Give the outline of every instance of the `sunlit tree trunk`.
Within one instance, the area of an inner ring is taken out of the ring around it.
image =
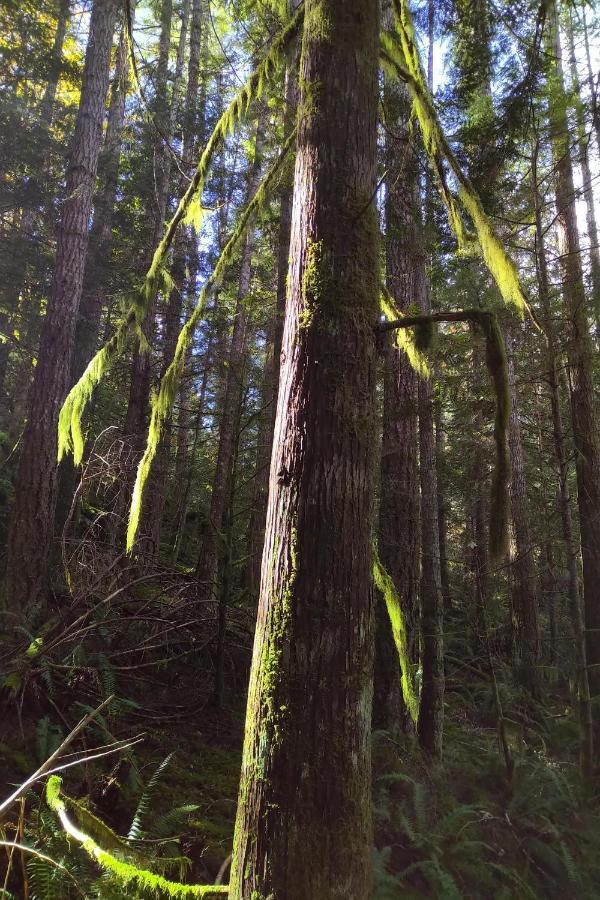
[[[555,170],[555,187],[563,297],[568,325],[567,351],[569,368],[573,439],[575,444],[579,515],[583,564],[583,578],[587,660],[592,700],[600,695],[600,439],[594,398],[593,377],[594,350],[589,328],[588,309],[582,271],[572,164],[568,144],[569,133],[564,96],[561,49],[556,4],[551,0],[548,12],[549,31],[548,47],[552,61],[549,109],[552,147]],[[600,716],[595,714],[595,730],[600,731]]]
[[[245,740],[230,887],[231,900],[271,896],[275,900],[366,900],[370,895],[371,813],[370,804],[370,742],[372,675],[371,517],[376,418],[374,325],[378,318],[377,222],[375,206],[378,31],[377,0],[307,0],[302,53],[301,92],[288,293],[260,599],[248,701]]]
[[[591,282],[593,297],[593,304],[596,323],[600,326],[600,248],[598,244],[598,232],[596,220],[593,184],[589,155],[589,142],[580,87],[572,24],[572,12],[569,8],[565,17],[566,33],[568,44],[569,61],[571,80],[571,89],[577,127],[578,153],[578,160],[581,172],[583,191],[586,208],[586,222],[589,245],[589,254],[591,266]]]
[[[272,449],[279,386],[282,337],[285,308],[292,210],[292,180],[290,172],[290,177],[284,176],[279,196],[280,204],[277,249],[277,276],[275,313],[269,334],[262,395],[263,405],[267,408],[261,420],[257,445],[257,455],[253,506],[249,528],[249,548],[248,585],[252,598],[258,598],[268,499],[269,479],[269,465]],[[297,72],[299,59],[296,45],[290,54],[291,60],[286,68],[284,88],[284,132],[289,133],[295,120],[298,97]],[[291,13],[297,6],[297,0],[287,3]]]
[[[94,216],[86,262],[82,295],[76,327],[70,377],[70,385],[78,380],[95,351],[98,340],[103,307],[106,303],[110,284],[113,216],[117,191],[120,158],[125,117],[125,105],[129,80],[129,59],[127,49],[126,26],[123,22],[116,58],[107,125],[102,151],[99,160],[99,183],[94,202]],[[58,496],[56,515],[56,528],[59,533],[65,523],[73,497],[78,475],[71,458],[65,458],[60,465]]]
[[[109,80],[110,57],[118,0],[95,0],[92,11],[80,101],[66,181],[66,198],[62,208],[54,273],[29,402],[28,417],[15,487],[15,503],[7,553],[7,601],[14,610],[34,609],[43,604],[47,585],[47,566],[52,534],[56,494],[58,414],[68,386],[75,324],[82,290],[88,238],[88,226],[95,182]]]

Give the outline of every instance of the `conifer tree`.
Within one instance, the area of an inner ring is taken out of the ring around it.
[[[38,361],[30,394],[27,423],[24,435],[15,488],[15,500],[7,556],[6,594],[9,608],[20,614],[38,609],[45,602],[47,586],[47,566],[51,542],[56,494],[58,414],[67,389],[76,319],[82,290],[88,239],[88,226],[101,143],[106,99],[108,90],[110,57],[117,7],[117,0],[94,0],[77,120],[67,171],[66,199],[63,205],[52,286],[41,338]]]
[[[378,314],[377,227],[374,207],[377,97],[378,5],[374,0],[360,0],[350,5],[342,0],[308,0],[302,41],[301,88],[289,283],[265,545],[230,887],[233,900],[268,895],[303,900],[369,896],[370,885],[369,849],[371,837],[369,753],[372,662],[371,516],[374,451],[375,324]]]

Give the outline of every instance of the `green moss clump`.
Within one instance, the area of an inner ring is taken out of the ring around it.
[[[390,620],[394,640],[398,654],[401,670],[401,683],[404,702],[413,722],[417,723],[418,713],[418,699],[412,677],[412,666],[408,650],[408,643],[406,625],[400,599],[392,578],[382,564],[379,558],[376,545],[373,545],[373,573],[375,585],[383,596]]]

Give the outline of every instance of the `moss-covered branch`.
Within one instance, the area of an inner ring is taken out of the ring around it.
[[[225,272],[232,259],[234,251],[245,233],[247,227],[254,214],[264,202],[295,139],[295,129],[287,139],[278,157],[267,173],[254,196],[244,209],[234,231],[223,250],[212,273],[205,283],[192,314],[181,330],[177,342],[173,358],[162,379],[158,393],[152,400],[151,416],[146,448],[138,467],[131,503],[127,535],[127,552],[133,548],[139,525],[144,491],[162,435],[165,423],[170,415],[185,358],[186,352],[192,340],[194,332],[203,313],[206,300],[211,290],[221,283]]]
[[[424,378],[431,377],[431,371],[426,358],[417,346],[414,336],[410,331],[403,329],[407,326],[395,324],[406,322],[400,310],[387,288],[382,283],[380,302],[381,311],[388,321],[380,324],[379,331],[397,329],[395,340],[396,346],[405,353],[413,370]]]
[[[118,848],[111,852],[101,847],[91,835],[86,833],[69,818],[66,801],[75,804],[70,798],[61,796],[61,777],[54,775],[48,779],[46,790],[46,800],[51,810],[56,814],[69,837],[78,842],[89,856],[103,869],[109,873],[125,888],[135,887],[143,895],[173,897],[179,900],[192,900],[192,898],[211,898],[222,897],[228,894],[228,886],[212,886],[188,885],[170,880],[149,870],[141,868],[117,856]],[[102,822],[103,830],[116,838],[120,846],[123,842]]]
[[[269,51],[219,119],[205,147],[189,185],[182,197],[172,218],[167,225],[162,239],[156,248],[141,288],[121,324],[108,342],[95,355],[79,380],[70,391],[60,412],[58,434],[58,460],[72,450],[75,463],[80,464],[84,449],[82,417],[94,389],[115,359],[123,352],[128,334],[133,330],[140,336],[141,327],[152,305],[153,300],[161,285],[168,287],[169,277],[165,267],[168,253],[180,224],[196,220],[206,176],[216,154],[223,144],[227,135],[247,113],[251,103],[261,95],[265,85],[272,77],[280,60],[299,29],[303,15],[302,5],[275,39]]]

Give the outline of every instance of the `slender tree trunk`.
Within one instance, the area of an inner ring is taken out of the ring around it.
[[[588,82],[590,90],[592,119],[596,137],[596,142],[598,150],[600,151],[600,108],[598,102],[596,76],[591,59],[589,39],[586,17],[586,10],[585,3],[582,3],[581,9],[583,24],[584,43],[586,56]]]
[[[440,396],[435,403],[435,432],[436,454],[437,489],[438,530],[441,588],[445,612],[450,610],[452,605],[450,592],[447,550],[447,514],[445,449],[446,437],[444,423],[444,413],[442,400]]]
[[[218,451],[212,487],[208,528],[201,549],[197,569],[200,599],[204,600],[213,595],[216,587],[219,552],[219,544],[222,538],[223,519],[233,471],[237,433],[236,424],[239,420],[239,411],[241,406],[246,355],[248,320],[245,303],[250,287],[252,254],[254,242],[251,228],[243,244],[236,306],[231,341],[228,353],[227,374],[221,414]],[[265,118],[265,108],[261,107],[257,127],[253,162],[249,172],[245,196],[245,205],[251,200],[259,186],[262,163],[261,159]]]
[[[374,396],[376,361],[373,327],[378,318],[377,223],[375,206],[378,30],[378,3],[373,0],[307,0],[302,53],[301,94],[288,293],[259,610],[250,683],[241,782],[230,885],[230,900],[263,896],[279,900],[367,900],[370,894],[371,813],[370,806],[370,753],[372,654],[371,516],[376,417]]]
[[[564,85],[557,9],[554,0],[550,0],[548,19],[550,27],[549,50],[553,57],[554,85],[549,97],[549,112],[554,163],[556,200],[563,296],[568,322],[567,354],[570,373],[572,426],[576,455],[577,486],[583,565],[583,578],[587,660],[592,700],[600,696],[600,440],[597,415],[594,404],[593,373],[594,350],[589,329],[588,311],[582,272],[572,164],[568,144],[568,125],[564,100]],[[594,711],[596,733],[600,732],[600,703]]]
[[[588,672],[584,614],[580,597],[578,555],[573,528],[570,493],[568,483],[569,465],[560,404],[560,385],[557,370],[557,359],[556,338],[550,304],[550,285],[546,258],[544,230],[542,226],[541,202],[538,189],[537,162],[539,143],[538,138],[532,156],[532,184],[536,231],[536,264],[546,343],[546,372],[552,416],[554,449],[559,479],[559,503],[563,540],[567,563],[569,608],[575,639],[575,650],[578,681],[582,743],[582,768],[586,775],[591,772],[594,740],[593,723]]]
[[[116,197],[129,77],[129,63],[126,26],[123,22],[116,58],[107,125],[102,152],[99,159],[99,184],[94,203],[94,216],[86,262],[82,294],[75,332],[70,378],[71,385],[79,379],[95,350],[99,335],[102,312],[110,285],[113,216]],[[65,458],[60,466],[55,528],[57,532],[61,532],[68,515],[78,476],[77,471],[70,458]]]
[[[38,361],[30,395],[28,417],[15,487],[15,502],[7,556],[7,598],[9,606],[16,611],[31,610],[43,605],[47,584],[47,567],[54,517],[57,464],[56,460],[58,414],[68,386],[75,325],[82,289],[88,237],[88,226],[100,148],[109,77],[110,56],[118,0],[95,0],[92,12],[79,107],[66,181],[66,199],[63,205],[54,275],[43,327]]]
[[[249,568],[248,587],[253,598],[258,598],[266,522],[269,486],[269,463],[271,458],[280,375],[280,363],[283,327],[285,313],[292,207],[292,180],[291,176],[284,178],[280,191],[280,203],[277,258],[276,306],[265,364],[265,371],[262,395],[264,406],[270,405],[262,419],[257,447],[257,459],[252,513],[249,525]],[[297,74],[299,59],[296,45],[291,54],[291,61],[286,68],[284,90],[284,133],[289,134],[295,121],[298,98]],[[297,6],[297,0],[287,4],[291,13]]]
[[[206,396],[210,372],[213,364],[213,346],[214,338],[211,330],[205,355],[202,377],[198,398],[192,444],[188,456],[186,447],[182,447],[182,452],[176,461],[176,468],[179,463],[182,480],[177,482],[183,486],[175,505],[176,513],[175,517],[173,546],[171,560],[173,565],[177,562],[186,527],[189,498],[193,477],[193,470],[199,438],[206,409]]]
[[[591,267],[591,279],[593,306],[596,322],[600,328],[600,248],[598,242],[598,232],[596,220],[592,177],[589,156],[589,143],[585,119],[583,102],[581,96],[572,24],[572,12],[570,8],[565,17],[566,33],[568,44],[571,81],[571,89],[577,126],[578,154],[578,161],[580,165],[586,209],[586,217],[587,233],[590,246],[589,250]]]
[[[511,464],[510,498],[516,555],[512,561],[512,608],[514,643],[513,648],[519,682],[534,696],[539,696],[539,680],[540,644],[538,598],[533,553],[533,543],[530,530],[525,471],[514,363],[515,335],[507,335],[508,372],[511,403],[509,426],[509,441]]]
[[[166,371],[173,357],[181,324],[182,302],[186,277],[186,262],[190,260],[189,271],[194,281],[196,277],[196,233],[182,230],[176,242],[172,267],[173,288],[170,293],[165,319],[165,332],[161,378]],[[200,59],[203,8],[201,0],[193,0],[190,34],[190,50],[184,112],[181,167],[185,174],[190,171],[196,140],[196,130]],[[171,441],[171,420],[166,425],[153,465],[151,475],[151,488],[148,492],[145,504],[145,531],[149,538],[148,552],[155,560],[159,553]],[[179,187],[179,195],[186,189],[186,178],[182,176]],[[202,109],[199,116],[205,117]]]
[[[406,623],[410,658],[416,662],[418,655],[419,534],[418,429],[417,407],[418,378],[405,353],[387,338],[384,350],[384,399],[380,473],[381,493],[378,528],[380,558],[394,582],[400,598]],[[402,313],[414,303],[421,273],[414,259],[415,224],[413,206],[407,199],[411,195],[415,173],[414,158],[407,134],[409,107],[406,91],[390,82],[385,91],[387,117],[389,122],[386,151],[386,166],[388,170],[388,186],[386,202],[386,281],[388,290]],[[399,661],[384,600],[378,596],[376,614],[376,639],[373,720],[374,727],[392,730],[410,727],[399,688]]]
[[[153,140],[153,171],[148,194],[148,205],[152,210],[152,226],[149,238],[149,254],[151,254],[162,236],[170,186],[171,158],[170,152],[171,134],[170,124],[174,119],[179,76],[175,78],[170,109],[167,86],[168,67],[171,44],[172,12],[172,0],[161,0],[159,48],[155,79],[156,89],[152,113]],[[152,360],[151,353],[136,349],[133,354],[130,377],[130,388],[124,430],[140,453],[146,429],[151,382],[151,370]],[[148,314],[143,328],[147,343],[152,344],[155,327],[155,303]],[[177,62],[183,67],[183,52],[187,23],[184,18],[182,25]],[[146,256],[144,262],[145,269],[150,256]],[[190,1],[186,0],[186,10]]]
[[[39,179],[39,172],[43,167],[44,155],[48,147],[49,130],[53,119],[57,89],[62,67],[63,48],[70,14],[71,0],[58,0],[57,21],[47,82],[40,105],[37,129],[37,142],[38,150],[32,166],[33,172],[26,189],[27,198],[23,209],[19,226],[24,247],[24,251],[18,255],[19,261],[13,271],[8,272],[2,292],[2,301],[0,313],[0,333],[12,335],[12,325],[27,278],[26,247],[31,245],[31,252],[35,255],[37,251],[36,244],[32,242],[36,213],[39,207],[42,191]],[[0,392],[3,388],[11,347],[11,340],[0,344]],[[31,364],[27,361],[28,371]]]
[[[427,377],[419,379],[418,390],[419,428],[419,467],[421,498],[421,573],[420,596],[421,613],[422,679],[418,725],[419,742],[423,750],[433,758],[441,759],[443,736],[444,662],[443,655],[443,600],[441,582],[437,488],[436,452],[433,413],[434,393],[431,378]],[[418,181],[415,177],[412,193],[412,209],[414,258],[417,286],[414,298],[423,314],[431,313],[430,293],[426,275],[426,260],[422,230]],[[431,91],[433,72],[433,27],[434,23],[433,4],[430,0],[429,11],[429,37],[428,80]],[[428,196],[428,209],[432,203]]]

